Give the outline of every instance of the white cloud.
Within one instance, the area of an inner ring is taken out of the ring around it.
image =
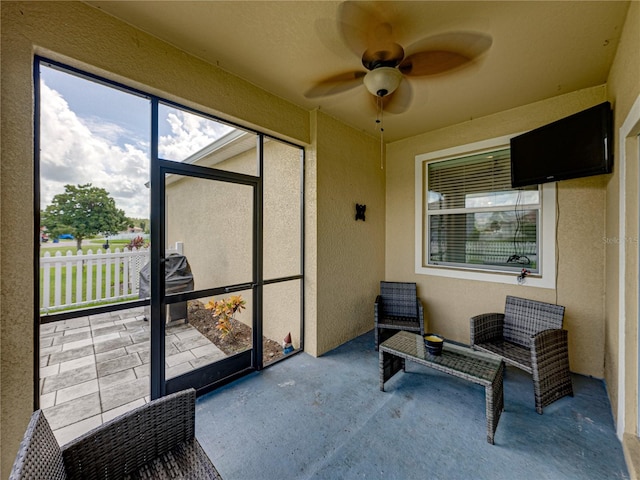
[[[166,159],[182,161],[194,153],[200,150],[233,129],[233,127],[202,117],[189,113],[174,109],[167,109],[165,116],[171,130],[171,135],[161,135],[159,139],[159,156]]]
[[[122,143],[125,139],[130,141],[131,135],[119,126],[97,118],[83,119],[75,114],[61,95],[42,82],[41,91],[41,153],[40,157],[41,203],[43,208],[50,203],[54,195],[63,192],[65,184],[82,184],[89,183],[107,190],[115,200],[118,207],[124,210],[129,217],[149,218],[149,190],[143,185],[149,180],[149,163],[148,146],[140,141],[136,144]]]
[[[41,91],[41,154],[40,159],[41,205],[44,209],[57,193],[63,193],[65,184],[90,184],[106,189],[115,200],[117,205],[130,217],[149,218],[150,191],[145,185],[150,178],[149,139],[140,138],[122,126],[99,116],[100,99],[95,100],[96,115],[85,117],[78,116],[59,92],[50,88],[42,80]],[[164,121],[169,122],[170,134],[159,136],[159,152],[162,158],[181,161],[203,148],[234,128],[175,108],[164,108],[163,113]]]

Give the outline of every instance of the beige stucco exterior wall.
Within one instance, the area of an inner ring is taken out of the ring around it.
[[[378,283],[384,272],[384,172],[379,169],[377,138],[356,131],[318,112],[308,112],[154,38],[80,2],[4,2],[0,4],[2,19],[2,84],[0,197],[2,228],[0,233],[2,281],[1,285],[0,434],[1,451],[0,479],[7,476],[33,407],[34,338],[33,227],[33,93],[32,76],[33,54],[39,54],[142,90],[307,147],[305,170],[305,351],[317,356],[371,328],[371,310]],[[355,202],[368,204],[367,221],[355,223]]]
[[[32,69],[34,53],[43,55],[163,97],[216,114],[222,117],[304,145],[310,141],[310,116],[308,112],[170,46],[84,4],[75,2],[5,2],[1,2],[2,26],[2,127],[1,131],[2,157],[0,182],[2,214],[1,242],[3,255],[0,263],[3,274],[1,286],[1,388],[0,441],[2,445],[0,477],[6,478],[33,407],[34,334],[33,242],[33,124],[33,98]],[[313,266],[316,257],[307,256],[307,264]],[[333,138],[331,142],[340,143],[340,138]],[[316,294],[313,287],[307,295]]]
[[[385,226],[384,171],[380,166],[379,140],[367,134],[350,129],[326,115],[316,112],[317,160],[317,313],[318,322],[316,353],[321,354],[360,334],[370,330],[373,326],[373,304],[384,274],[384,234]],[[366,204],[366,222],[355,221],[355,203]]]
[[[615,107],[614,127],[616,164],[614,173],[607,184],[606,195],[606,237],[618,240],[608,244],[606,250],[606,274],[605,335],[606,339],[605,376],[614,416],[620,420],[625,433],[623,441],[631,478],[640,478],[640,445],[637,428],[638,418],[638,347],[638,259],[639,175],[638,162],[640,149],[637,136],[640,132],[640,125],[636,124],[635,129],[626,133],[628,137],[622,138],[621,128],[628,117],[633,104],[640,98],[640,2],[631,2],[615,59],[608,78],[608,97]],[[624,358],[620,358],[620,344],[619,340],[620,318],[625,315],[624,343]],[[620,249],[623,245],[625,250],[624,259],[625,268],[624,285],[621,291]],[[624,208],[625,239],[620,239],[620,212]],[[623,391],[619,376],[621,362],[624,366],[625,378]],[[622,182],[624,182],[624,205],[621,205],[620,195]],[[620,312],[620,297],[623,292],[624,296],[622,303],[624,311]],[[623,404],[624,412],[619,411],[619,404]],[[621,140],[624,145],[625,152],[621,151]],[[625,397],[619,403],[622,391]],[[625,163],[621,162],[624,153]]]
[[[611,98],[620,112],[627,110],[640,89],[637,83],[639,3],[632,3],[611,78],[608,97],[604,86],[577,92],[390,144],[385,170],[380,171],[378,139],[350,128],[319,112],[307,112],[90,7],[76,2],[4,2],[0,2],[2,20],[1,93],[0,234],[0,440],[1,448],[0,479],[7,476],[32,408],[34,359],[33,312],[33,198],[33,86],[31,82],[33,53],[38,53],[140,89],[307,146],[305,181],[306,351],[317,356],[372,327],[372,303],[381,279],[416,281],[425,304],[428,325],[454,339],[468,341],[468,316],[479,312],[501,309],[507,293],[549,301],[556,301],[556,291],[535,288],[424,277],[414,274],[413,169],[415,155],[527,130]],[[617,338],[616,251],[606,250],[602,237],[617,233],[617,189],[614,176],[576,180],[560,184],[557,196],[560,208],[558,302],[567,306],[572,370],[606,378],[610,390],[616,378],[616,345],[602,342]],[[355,202],[367,204],[367,221],[354,222]],[[586,254],[597,259],[588,265],[583,261]],[[627,362],[634,348],[627,348]]]
[[[194,278],[196,290],[252,282],[252,251],[253,191],[251,187],[201,179],[172,176],[167,179],[166,191],[167,227],[167,245],[183,242],[185,255],[189,262]],[[301,198],[302,150],[298,147],[269,139],[264,144],[264,174],[263,178],[264,276],[266,280],[301,274]],[[297,349],[300,345],[300,282],[296,280],[264,287],[263,335],[281,344],[287,333],[291,333],[292,343]],[[214,165],[215,152],[198,160],[194,164],[240,173],[255,175],[259,150],[252,148]],[[252,324],[252,300],[250,290],[239,292],[246,301],[246,309],[235,317],[248,325]],[[210,298],[200,299],[205,305]]]
[[[600,86],[550,99],[411,138],[388,146],[386,237],[386,278],[390,280],[416,281],[425,309],[427,328],[459,341],[469,342],[469,316],[484,312],[503,311],[505,295],[516,295],[566,306],[565,327],[569,332],[571,369],[574,371],[602,378],[604,357],[604,245],[605,177],[596,177],[560,182],[557,187],[557,200],[559,204],[558,245],[558,290],[518,286],[514,275],[513,284],[492,283],[415,274],[414,246],[415,236],[414,213],[414,161],[416,155],[526,131],[566,116],[606,100],[606,87]]]

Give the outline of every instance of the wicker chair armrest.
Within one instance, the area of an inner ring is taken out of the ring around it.
[[[375,325],[377,325],[379,320],[382,315],[383,312],[382,307],[382,298],[379,294],[376,298],[374,305],[374,321]]]
[[[137,471],[144,465],[181,444],[195,438],[195,390],[189,389],[160,398],[117,417],[71,442],[63,447],[63,457],[69,478],[86,480],[119,478]]]
[[[470,344],[473,345],[501,339],[503,335],[504,315],[503,313],[484,313],[470,318]]]
[[[568,331],[561,329],[549,329],[532,336],[530,345],[532,362],[532,372],[534,383],[534,392],[536,400],[536,410],[539,414],[543,413],[543,407],[566,395],[573,396],[573,390],[569,364],[568,345]]]
[[[421,332],[424,332],[424,310],[422,302],[418,299],[417,301],[418,317],[420,325]]]
[[[549,329],[537,333],[531,337],[531,342],[530,346],[532,357],[532,363],[540,365],[556,361],[560,359],[568,358],[568,332],[563,329]]]

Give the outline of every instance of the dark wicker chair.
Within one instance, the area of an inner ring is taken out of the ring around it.
[[[563,329],[564,306],[535,301],[507,295],[504,313],[489,313],[471,317],[470,341],[472,348],[499,355],[507,363],[528,372],[533,376],[536,411],[541,415],[543,407],[566,395],[573,396],[573,392],[569,367],[567,331]]]
[[[33,414],[10,474],[10,480],[24,479],[47,480],[70,479],[167,479],[221,479],[217,471],[195,437],[195,390],[190,389],[163,397],[128,412],[90,431],[60,448],[41,410]]]
[[[423,305],[417,296],[417,288],[415,283],[403,282],[389,282],[381,281],[380,286],[380,293],[377,297],[374,305],[375,335],[375,349],[378,350],[379,344],[398,331],[402,330],[416,332],[424,335]]]

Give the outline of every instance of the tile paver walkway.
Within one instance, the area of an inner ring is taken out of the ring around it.
[[[85,432],[126,411],[141,405],[150,400],[149,364],[150,360],[150,325],[144,318],[144,308],[137,308],[103,314],[87,316],[41,325],[40,340],[40,405],[50,423],[58,442],[62,445]],[[166,377],[170,378],[225,357],[224,353],[192,326],[179,321],[166,326]]]

